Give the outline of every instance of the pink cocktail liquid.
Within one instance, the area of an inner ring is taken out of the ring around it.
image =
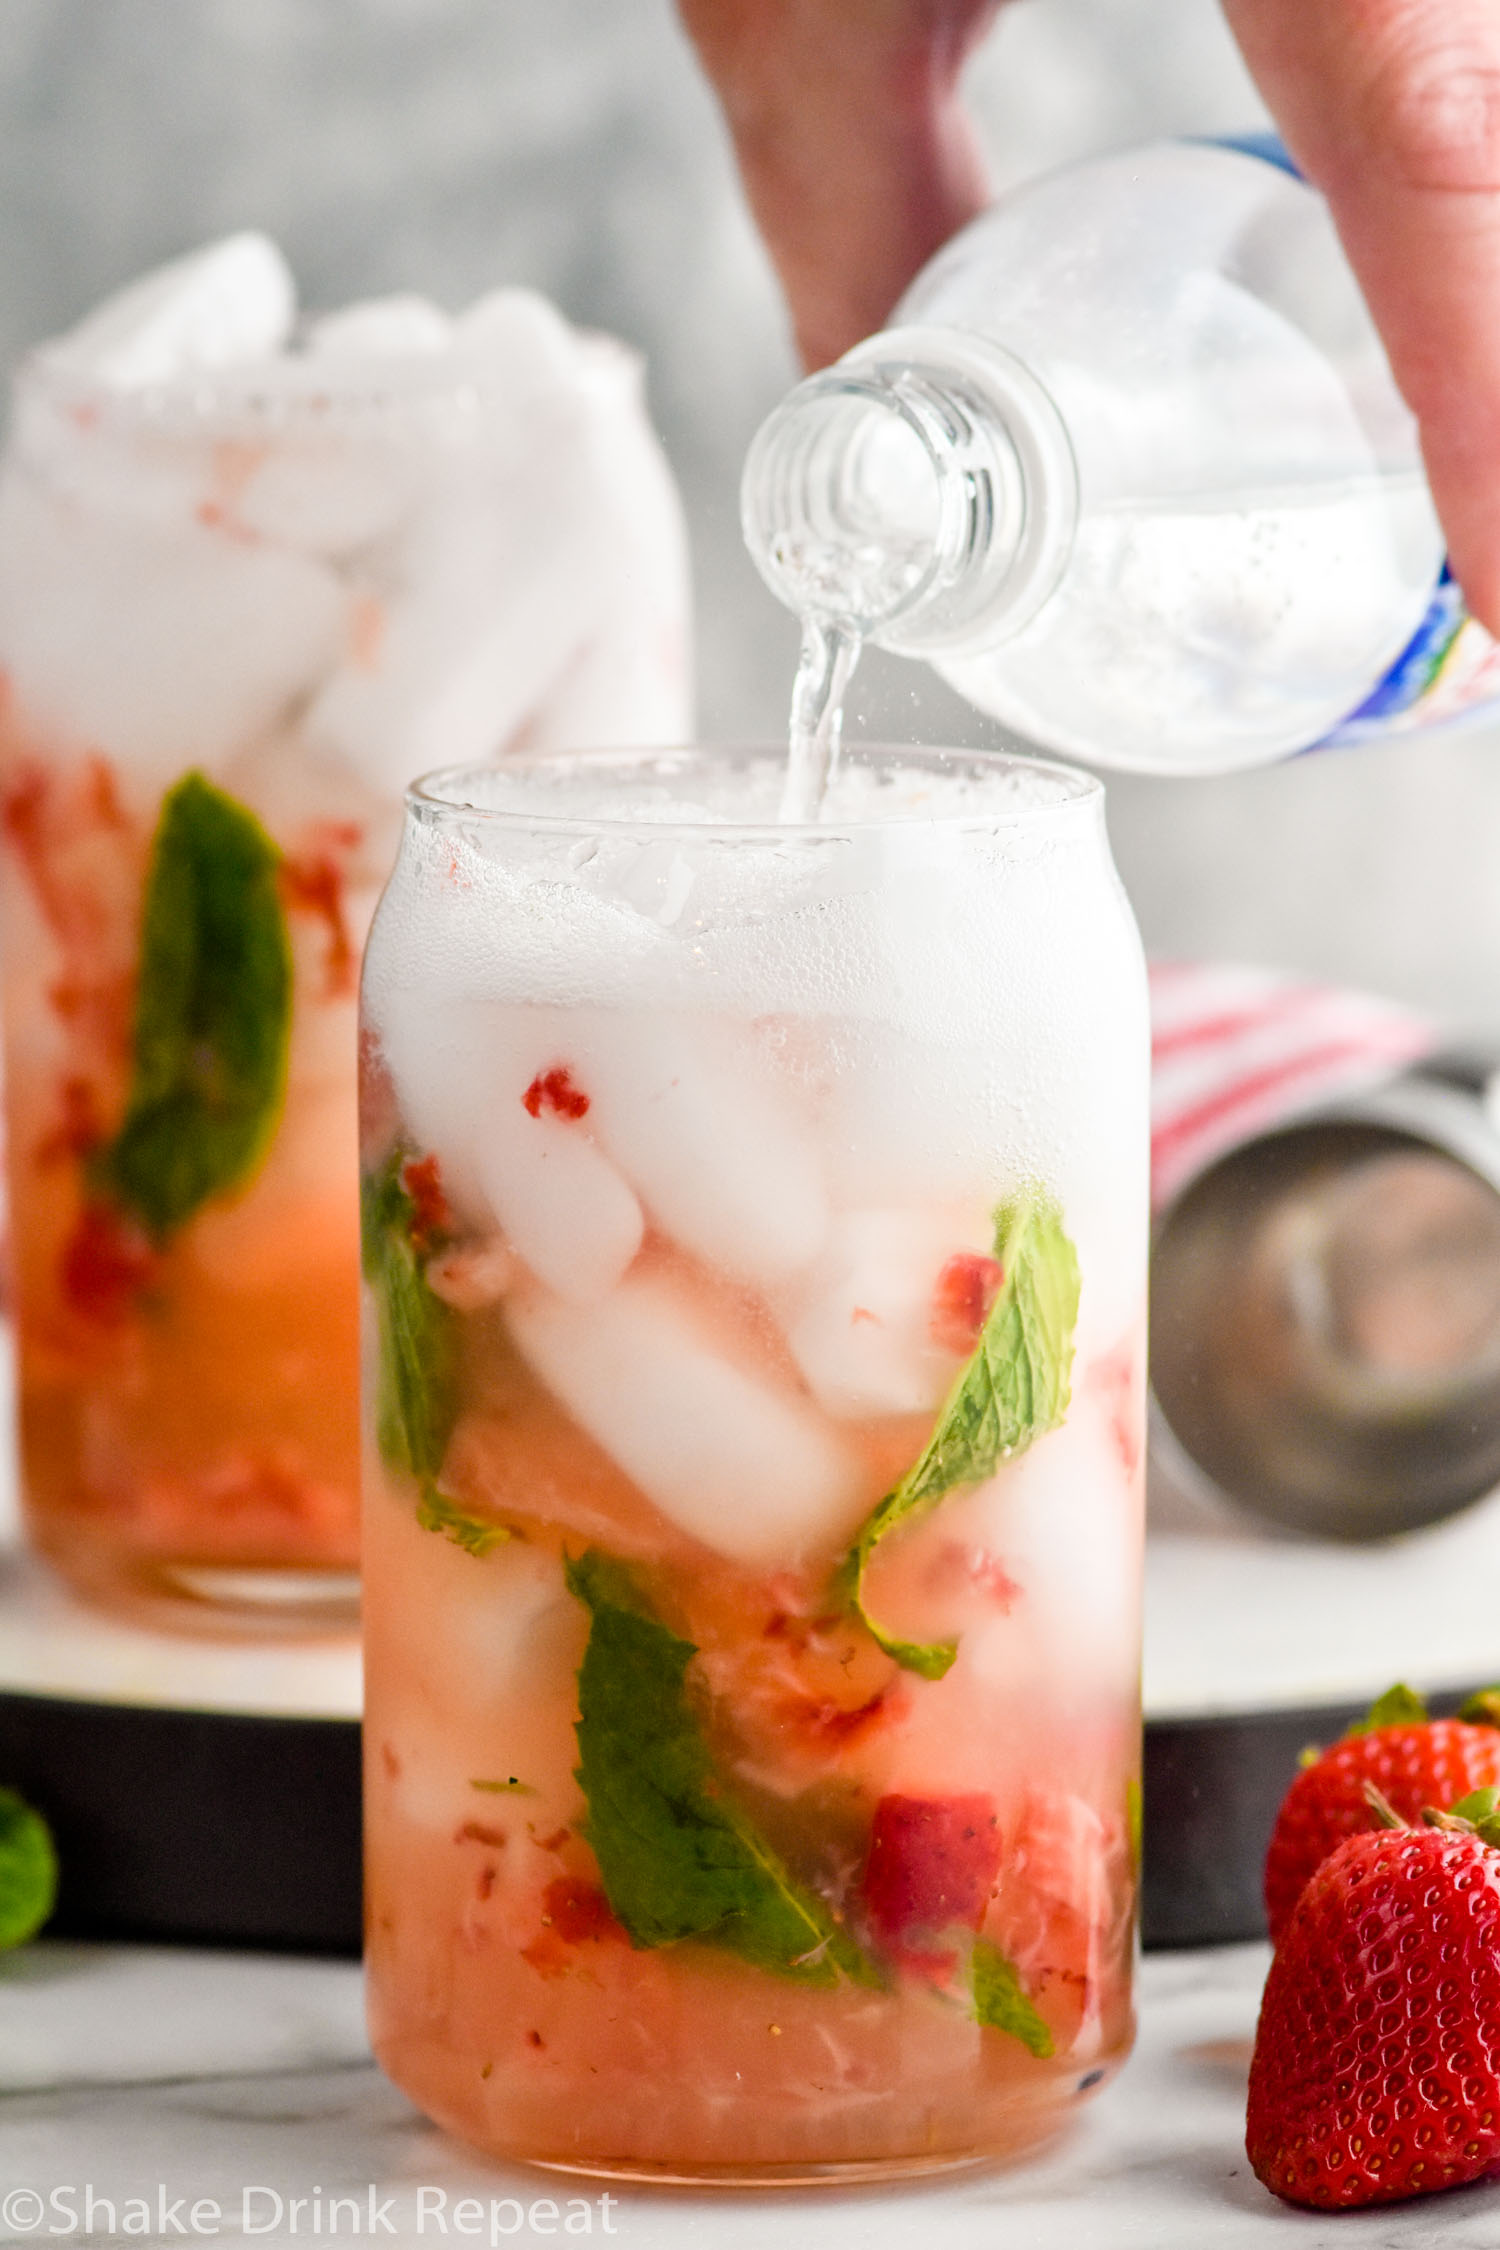
[[[367,961],[364,1119],[370,1423],[366,1510],[368,1941],[373,2036],[382,2065],[432,2117],[494,2153],[602,2173],[727,2182],[879,2176],[1007,2156],[1049,2135],[1128,2050],[1137,1871],[1144,1222],[1144,1044],[1139,951],[1103,851],[1095,793],[1076,775],[857,753],[820,838],[747,828],[778,781],[773,760],[718,765],[700,752],[642,768],[441,779],[418,798]],[[876,1510],[934,1456],[927,1498],[872,1536]],[[589,789],[627,828],[578,812]]]

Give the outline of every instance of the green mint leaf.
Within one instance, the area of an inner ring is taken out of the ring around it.
[[[927,1444],[914,1465],[867,1519],[839,1570],[838,1589],[844,1603],[856,1611],[879,1645],[903,1667],[929,1678],[943,1677],[957,1654],[957,1642],[922,1644],[902,1641],[881,1628],[863,1607],[863,1581],[870,1557],[890,1531],[923,1519],[950,1490],[989,1479],[1000,1464],[1061,1423],[1067,1412],[1079,1289],[1077,1256],[1051,1200],[1030,1193],[996,1209],[994,1255],[1002,1269],[1002,1281],[975,1348],[944,1403]]]
[[[0,1787],[0,1950],[15,1948],[33,1936],[49,1918],[56,1900],[58,1869],[52,1837],[45,1821],[15,1790]]]
[[[364,1180],[361,1195],[361,1247],[363,1271],[375,1301],[378,1353],[376,1392],[376,1440],[386,1466],[434,1488],[457,1414],[456,1314],[428,1287],[412,1231],[416,1207],[401,1181],[408,1154],[398,1147],[381,1171]],[[441,1497],[432,1488],[424,1493],[422,1507],[436,1513]],[[452,1533],[449,1523],[423,1517],[427,1527]]]
[[[131,1078],[123,1122],[114,1140],[96,1154],[90,1168],[91,1185],[136,1218],[160,1244],[210,1200],[245,1184],[263,1159],[279,1118],[284,1094],[292,1007],[292,959],[277,879],[279,852],[254,816],[198,773],[189,773],[164,798],[146,882],[137,973]]]
[[[420,1527],[440,1534],[479,1559],[512,1539],[514,1535],[507,1526],[464,1512],[448,1500],[434,1485],[425,1487],[417,1509],[417,1521]]]
[[[975,1940],[970,1960],[970,1977],[974,2019],[982,2025],[1008,2033],[1021,2041],[1033,2056],[1044,2060],[1054,2053],[1054,2041],[1048,2026],[1024,1991],[1017,1970],[993,1944],[982,1938]]]
[[[568,1587],[590,1613],[590,1634],[578,1676],[577,1776],[588,1803],[587,1835],[611,1909],[638,1948],[652,1948],[692,1939],[719,1947],[759,1967],[812,1985],[879,1984],[879,1973],[832,1916],[824,1901],[794,1878],[720,1780],[691,1706],[684,1677],[696,1646],[676,1636],[654,1616],[624,1566],[596,1549],[565,1565]]]
[[[1349,1737],[1359,1736],[1388,1726],[1425,1723],[1429,1715],[1426,1700],[1403,1683],[1396,1683],[1375,1700],[1364,1720],[1349,1729]]]
[[[1458,1713],[1460,1720],[1473,1724],[1500,1726],[1500,1686],[1490,1686],[1477,1691],[1465,1700]]]
[[[517,1777],[511,1776],[505,1779],[473,1778],[468,1785],[474,1790],[487,1793],[510,1794],[533,1796],[539,1793],[534,1787],[525,1783]]]

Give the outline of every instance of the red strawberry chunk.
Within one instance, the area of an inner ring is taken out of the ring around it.
[[[1346,1838],[1379,1825],[1364,1793],[1366,1782],[1374,1783],[1405,1822],[1417,1822],[1428,1805],[1445,1811],[1476,1789],[1500,1785],[1500,1728],[1445,1719],[1386,1726],[1339,1741],[1296,1777],[1280,1808],[1268,1850],[1264,1876],[1264,1893],[1272,1943],[1278,1945],[1302,1890],[1319,1866]]]
[[[1346,2208],[1410,2197],[1476,2179],[1500,2161],[1500,1854],[1469,1834],[1428,1828],[1379,1830],[1350,1838],[1316,1871],[1292,1913],[1266,1982],[1250,2075],[1246,2146],[1256,2176],[1283,2200],[1315,2208]]]
[[[105,1203],[86,1203],[61,1253],[59,1278],[64,1298],[82,1317],[111,1327],[131,1318],[140,1296],[156,1275],[159,1261],[142,1233]]]
[[[995,1259],[964,1251],[949,1258],[940,1271],[934,1287],[930,1326],[932,1342],[957,1356],[967,1356],[974,1348],[1003,1281],[1003,1268]]]
[[[419,1251],[425,1251],[450,1230],[452,1222],[451,1212],[442,1185],[438,1158],[430,1154],[422,1158],[409,1160],[401,1169],[401,1184],[412,1204],[410,1233],[413,1244]]]
[[[903,1949],[918,1939],[958,1927],[978,1931],[1000,1870],[1001,1844],[993,1799],[979,1794],[927,1799],[890,1793],[877,1804],[862,1886],[865,1905],[876,1933],[892,1948]]]
[[[557,1065],[535,1076],[522,1098],[524,1107],[533,1118],[539,1118],[544,1110],[565,1120],[576,1121],[586,1115],[591,1105],[590,1097],[574,1084],[569,1067]]]

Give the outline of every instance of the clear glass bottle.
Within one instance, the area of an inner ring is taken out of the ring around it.
[[[1109,765],[1158,772],[1231,770],[1311,746],[1345,725],[1354,734],[1429,720],[1500,692],[1489,639],[1467,616],[1450,579],[1416,436],[1322,199],[1267,149],[1173,142],[1065,169],[1006,198],[952,240],[911,287],[891,326],[791,392],[752,441],[742,485],[745,533],[756,564],[783,602],[822,629],[927,660],[972,703],[1034,740]]]
[[[367,1946],[374,2048],[385,2070],[430,2116],[493,2153],[603,2174],[746,2183],[894,2176],[1009,2156],[1054,2132],[1128,2050],[1136,1867],[1148,1047],[1140,945],[1108,853],[1098,784],[1039,762],[858,748],[815,825],[781,823],[784,752],[589,757],[436,775],[410,793],[405,839],[365,954],[363,1119],[368,1383],[365,1523]]]

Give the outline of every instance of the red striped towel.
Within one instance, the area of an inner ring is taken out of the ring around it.
[[[1412,1011],[1378,998],[1239,964],[1157,962],[1150,969],[1153,1058],[1152,1093],[1152,1200],[1158,1210],[1211,1158],[1302,1110],[1377,1086],[1436,1046],[1435,1028]]]

